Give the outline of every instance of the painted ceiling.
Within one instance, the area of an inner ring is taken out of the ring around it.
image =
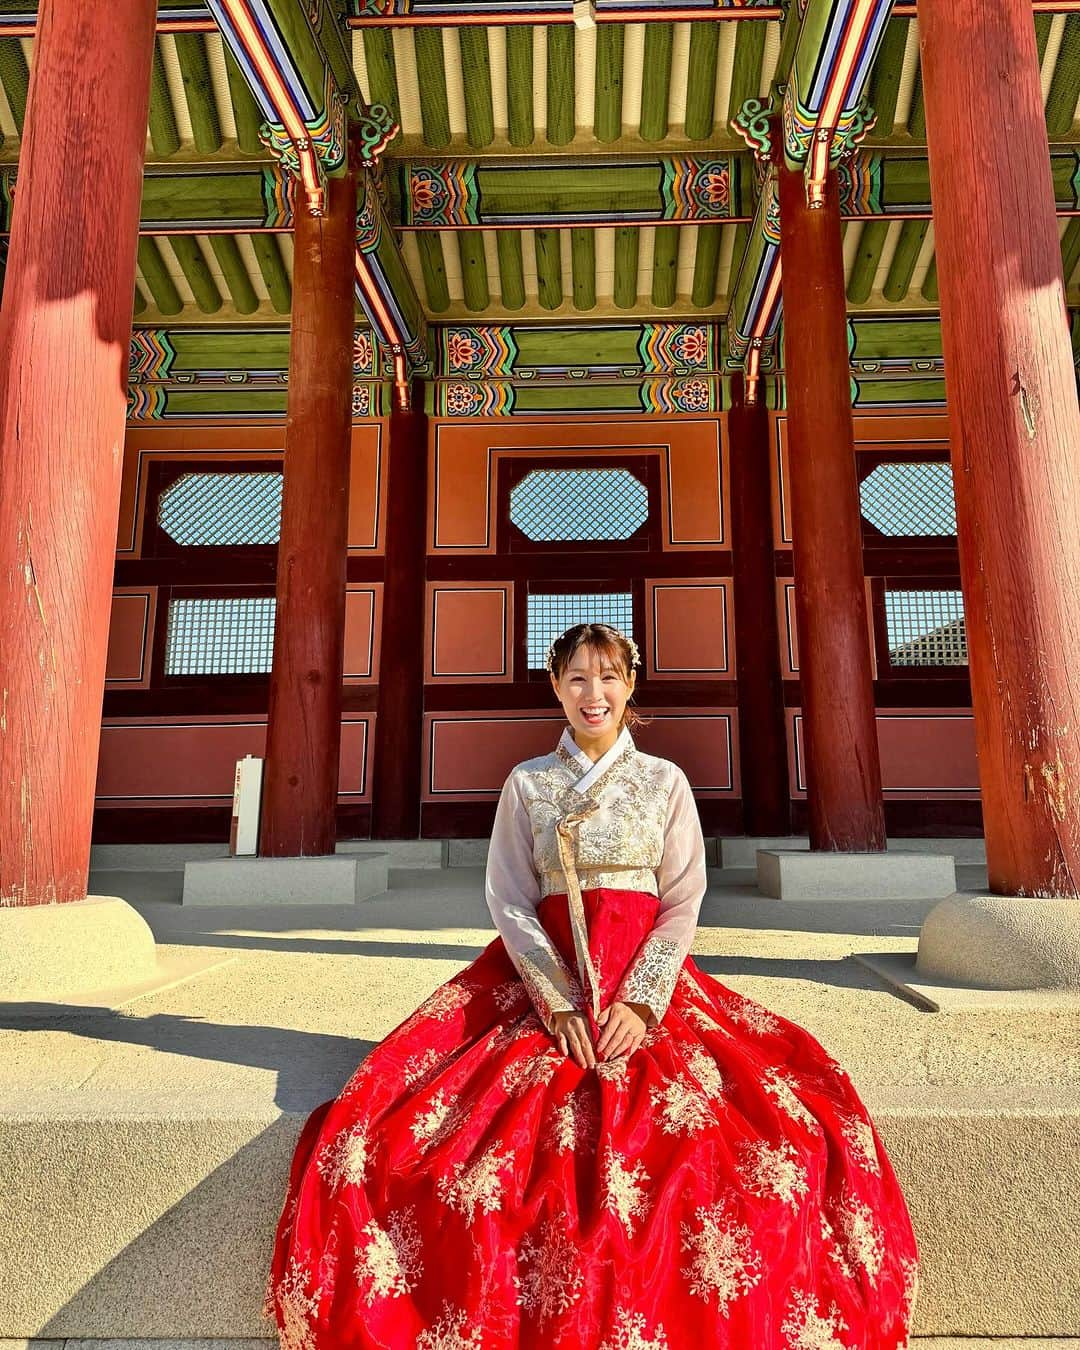
[[[534,330],[559,330],[562,371],[650,369],[644,352],[655,332],[724,328],[753,228],[758,183],[753,151],[732,123],[747,99],[769,100],[791,73],[792,33],[804,6],[750,6],[736,18],[691,20],[694,5],[646,6],[609,0],[575,9],[566,0],[498,6],[521,22],[484,23],[481,4],[443,5],[416,0],[350,0],[347,15],[325,13],[364,101],[387,106],[398,129],[382,153],[380,175],[386,220],[430,331],[426,369],[447,353],[444,327],[500,331],[516,351],[496,373],[526,380],[552,371],[552,349]],[[259,139],[264,114],[217,26],[210,5],[163,3],[154,57],[135,309],[135,323],[174,349],[189,351],[192,368],[281,382],[291,295],[293,212],[298,208],[297,181]],[[894,362],[913,375],[940,364],[937,282],[916,18],[898,4],[884,23],[864,93],[877,118],[842,176],[847,291],[854,362]],[[1069,300],[1080,301],[1080,13],[1034,12]],[[24,2],[0,0],[0,229],[7,231],[33,55],[35,13]],[[720,370],[728,339],[720,335],[710,365]],[[679,21],[655,20],[666,7]]]

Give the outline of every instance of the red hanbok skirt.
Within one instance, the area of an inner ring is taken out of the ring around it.
[[[584,1069],[559,1051],[537,1015],[498,937],[471,964],[440,987],[368,1055],[338,1097],[313,1111],[298,1140],[275,1242],[264,1314],[277,1323],[284,1350],[461,1350],[559,1346],[574,1350],[890,1350],[905,1347],[918,1285],[918,1252],[908,1209],[881,1141],[847,1074],[808,1031],[721,984],[687,957],[665,1016],[633,1054]],[[605,1007],[657,916],[657,897],[637,891],[594,889],[583,892],[591,946]],[[551,895],[538,906],[539,919],[573,970],[574,952],[566,895]]]

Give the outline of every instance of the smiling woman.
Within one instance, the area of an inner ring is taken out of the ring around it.
[[[707,882],[704,841],[689,781],[674,762],[637,751],[628,724],[639,656],[632,640],[605,624],[577,624],[552,643],[546,665],[568,722],[554,751],[517,764],[502,787],[491,837],[484,891],[499,936],[370,1053],[338,1098],[313,1112],[297,1145],[273,1257],[267,1306],[287,1350],[454,1350],[571,1345],[582,1350],[734,1350],[903,1350],[918,1286],[918,1252],[905,1200],[879,1137],[847,1073],[807,1031],[708,976],[689,955]]]

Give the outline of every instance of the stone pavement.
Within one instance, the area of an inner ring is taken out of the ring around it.
[[[309,1110],[338,1091],[370,1048],[493,939],[478,867],[394,872],[389,893],[351,907],[184,908],[177,872],[110,872],[92,876],[93,893],[125,895],[144,915],[167,952],[210,948],[232,959],[214,970],[109,1012],[40,1006],[32,1019],[0,1012],[0,1336],[38,1335],[47,1346],[98,1347],[199,1346],[210,1336],[218,1350],[253,1350],[267,1329],[257,1316],[269,1244],[294,1140]],[[846,1067],[875,1119],[909,1199],[924,1263],[914,1342],[931,1350],[1064,1344],[1053,1337],[1080,1336],[1080,1288],[1075,1239],[1080,1226],[1080,1010],[924,1012],[878,980],[852,953],[913,951],[928,902],[805,904],[761,898],[745,873],[716,871],[703,908],[693,956],[714,977],[806,1027]],[[964,888],[985,884],[976,869],[962,869]],[[1028,1336],[1022,1343],[970,1337]]]

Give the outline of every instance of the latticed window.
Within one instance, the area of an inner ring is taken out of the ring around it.
[[[199,472],[185,473],[161,492],[158,505],[158,525],[175,543],[187,546],[223,546],[273,544],[279,541],[282,486],[281,472]]]
[[[628,636],[632,636],[632,594],[628,592],[603,592],[599,593],[530,593],[528,599],[527,636],[529,669],[543,669],[550,643],[571,625],[584,622],[601,622],[611,624]]]
[[[599,541],[628,539],[648,520],[649,500],[647,487],[628,469],[579,468],[575,469],[533,469],[510,491],[510,519],[531,541]]]
[[[967,644],[962,592],[949,590],[887,590],[884,595],[885,612],[890,660],[892,666],[963,666],[968,664]]]
[[[864,518],[886,536],[949,536],[957,533],[951,468],[947,462],[886,462],[878,465],[860,484],[861,511]]]
[[[265,673],[271,671],[276,603],[275,597],[177,598],[170,602],[167,625],[165,660],[165,675],[195,675]]]

